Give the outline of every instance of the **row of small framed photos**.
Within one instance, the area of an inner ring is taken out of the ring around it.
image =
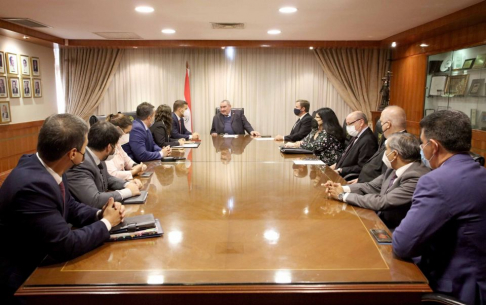
[[[42,86],[41,79],[33,78],[34,79],[26,78],[22,78],[21,80],[17,77],[9,77],[7,81],[7,76],[0,76],[0,98],[8,98],[9,96],[12,98],[21,98],[19,97],[28,98],[32,97],[37,98],[42,97]]]
[[[16,75],[27,76],[40,77],[40,61],[38,57],[30,57],[26,55],[18,55],[14,53],[0,51],[0,74],[8,73],[10,75]]]
[[[10,123],[11,121],[10,103],[7,101],[0,101],[0,124],[6,123]]]

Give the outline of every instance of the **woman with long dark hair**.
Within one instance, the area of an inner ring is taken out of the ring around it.
[[[287,143],[286,147],[298,147],[313,151],[314,154],[319,157],[322,161],[328,165],[334,164],[342,153],[344,148],[343,145],[345,137],[344,132],[333,110],[329,108],[325,107],[316,111],[314,115],[312,131],[301,141],[293,143]]]
[[[155,119],[154,123],[150,128],[153,135],[154,140],[157,145],[161,147],[182,145],[185,141],[184,139],[172,140],[168,137],[171,133],[172,123],[172,111],[170,107],[165,104],[161,104],[156,110],[155,115]]]

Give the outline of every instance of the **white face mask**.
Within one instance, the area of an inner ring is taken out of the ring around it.
[[[350,136],[355,137],[359,134],[354,125],[350,125],[352,126],[346,126],[346,128],[347,132]]]
[[[188,109],[186,109],[183,114],[183,117],[186,118],[190,118],[190,110]]]
[[[118,144],[123,145],[129,142],[129,134],[124,134],[120,137],[119,142],[120,143]]]
[[[382,160],[384,164],[385,164],[387,168],[392,169],[393,169],[392,166],[391,162],[392,162],[395,161],[396,157],[391,161],[388,158],[388,156],[392,154],[393,152],[394,151],[390,152],[387,156],[386,151],[383,155],[383,156]]]

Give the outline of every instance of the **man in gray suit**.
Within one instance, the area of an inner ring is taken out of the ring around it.
[[[78,166],[74,166],[66,173],[69,180],[69,191],[77,200],[91,206],[101,209],[111,196],[118,202],[130,197],[135,196],[140,194],[141,182],[136,179],[130,182],[115,177],[108,174],[105,161],[112,159],[115,152],[115,147],[120,137],[120,133],[113,124],[103,121],[92,125],[88,134],[88,144],[85,152],[84,161]]]
[[[420,177],[431,171],[421,163],[419,141],[415,136],[408,133],[397,133],[390,136],[385,143],[386,149],[382,160],[388,168],[385,173],[379,176],[370,182],[353,184],[348,186],[341,186],[339,183],[327,182],[328,192],[331,197],[350,204],[376,211],[385,224],[391,229],[397,227],[405,216],[410,208],[413,194],[417,183]]]

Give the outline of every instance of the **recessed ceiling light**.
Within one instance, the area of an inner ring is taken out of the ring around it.
[[[176,31],[172,29],[164,29],[163,28],[162,33],[167,34],[174,34]]]
[[[27,36],[25,36],[24,34],[23,39],[29,39],[31,37]]]
[[[419,47],[427,47],[430,45],[423,43],[419,45],[421,46]]]
[[[137,49],[139,47],[133,46],[134,49]]]
[[[154,8],[146,6],[140,6],[135,8],[136,11],[142,13],[150,13],[154,12]]]
[[[312,50],[315,48],[312,46],[310,46],[309,49]]]
[[[391,47],[393,47],[393,48],[397,46],[397,43],[396,42],[392,42]]]
[[[281,33],[281,31],[276,29],[272,30],[270,30],[266,33],[273,35],[276,35]]]
[[[297,10],[296,8],[292,7],[283,7],[279,9],[279,12],[287,14],[291,13],[295,13]]]
[[[261,45],[261,47],[270,47],[270,45]]]
[[[224,46],[220,48],[224,50],[226,48]]]

